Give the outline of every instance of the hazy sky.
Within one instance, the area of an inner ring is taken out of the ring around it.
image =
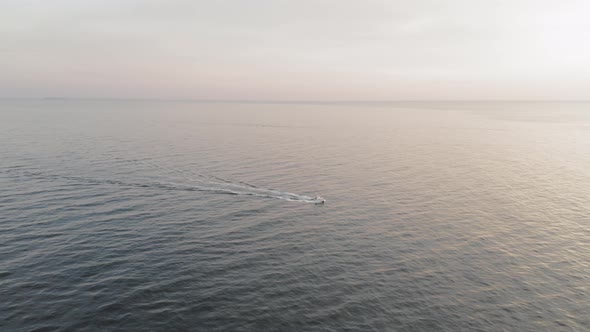
[[[590,0],[232,0],[164,0],[160,1],[106,0],[0,0],[0,97],[70,96],[77,97],[148,97],[153,98],[369,100],[418,99],[590,99]]]

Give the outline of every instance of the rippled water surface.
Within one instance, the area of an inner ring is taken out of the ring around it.
[[[578,331],[590,331],[590,103],[412,103],[298,104],[80,101],[0,101],[0,331]],[[318,204],[317,195],[328,199],[325,205]]]

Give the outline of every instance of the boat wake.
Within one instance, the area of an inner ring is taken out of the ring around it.
[[[190,184],[184,183],[172,183],[182,189],[193,188],[197,190],[219,192],[236,195],[246,195],[259,197],[279,199],[289,201],[321,204],[325,204],[325,199],[318,196],[314,197],[267,188],[262,188],[253,184],[242,181],[238,181],[227,179],[210,174],[206,175],[184,171],[151,163],[144,160],[131,160],[131,162],[136,162],[154,168],[169,172],[183,175],[183,180],[191,182]]]
[[[141,188],[167,190],[190,191],[198,191],[221,194],[249,196],[277,199],[294,202],[299,202],[317,204],[324,204],[325,200],[320,197],[314,197],[272,189],[262,188],[246,182],[238,181],[234,181],[211,175],[196,174],[162,166],[139,160],[131,160],[134,162],[169,172],[183,175],[179,182],[173,181],[143,181],[139,182],[92,178],[86,177],[61,175],[35,171],[29,171],[21,169],[15,170],[19,172],[21,176],[47,180],[58,180],[82,183],[89,185],[109,185],[134,188]]]

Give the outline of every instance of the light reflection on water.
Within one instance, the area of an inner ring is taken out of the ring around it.
[[[588,290],[590,258],[590,103],[476,103],[278,104],[43,101],[0,102],[0,291],[3,303],[0,318],[1,330],[225,330],[514,330],[589,330],[590,295]],[[286,193],[311,198],[319,194],[329,201],[323,206],[254,195],[229,195],[222,190],[185,190],[205,183],[216,188]]]

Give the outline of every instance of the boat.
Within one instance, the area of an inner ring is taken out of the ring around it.
[[[325,199],[320,196],[317,196],[314,198],[315,204],[325,204],[326,200],[327,199]]]

